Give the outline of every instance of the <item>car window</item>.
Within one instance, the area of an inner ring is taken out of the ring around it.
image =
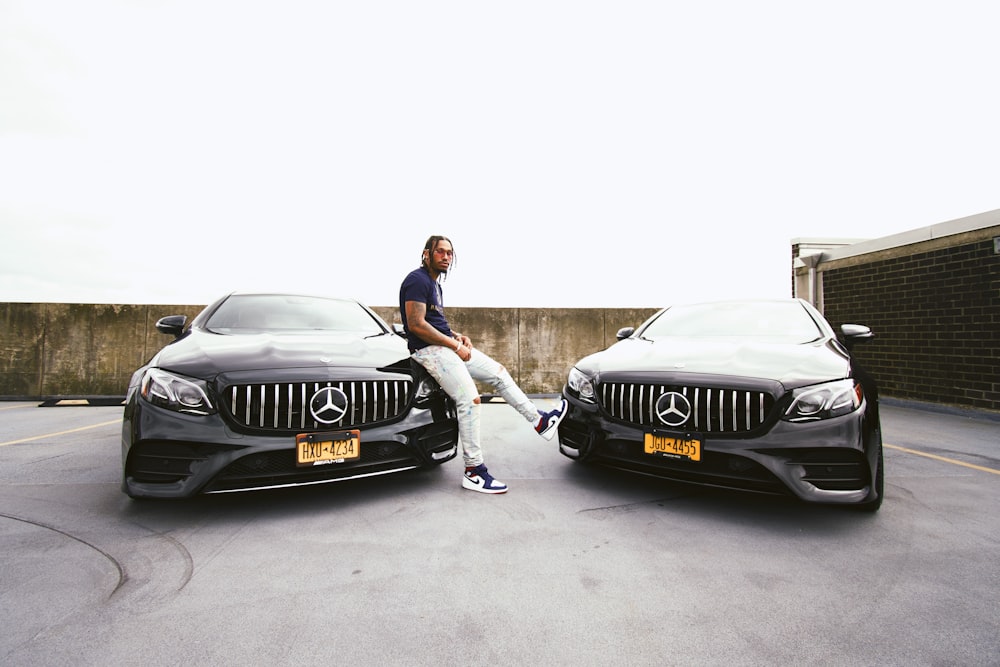
[[[644,338],[681,337],[737,337],[788,343],[804,343],[816,340],[822,336],[820,329],[801,305],[794,302],[765,302],[717,303],[675,306],[668,309],[639,333]]]
[[[385,331],[368,311],[353,301],[311,297],[276,295],[234,295],[222,303],[206,322],[206,329],[222,333],[246,333],[266,331],[315,331],[320,330],[356,333],[360,335],[377,335]]]

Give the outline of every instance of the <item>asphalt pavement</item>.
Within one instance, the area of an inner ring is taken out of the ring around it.
[[[35,403],[0,403],[0,665],[243,665],[248,664],[349,665],[993,665],[1000,664],[1000,421],[985,415],[935,411],[899,404],[883,404],[887,497],[878,514],[807,505],[792,500],[697,489],[575,463],[564,457],[502,402],[483,406],[484,443],[491,472],[510,485],[510,493],[494,497],[462,490],[459,459],[436,469],[306,488],[206,496],[184,501],[132,501],[120,492],[120,406],[38,408]]]

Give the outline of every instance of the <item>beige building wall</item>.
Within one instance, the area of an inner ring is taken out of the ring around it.
[[[193,318],[204,306],[0,303],[0,399],[29,399],[75,396],[124,396],[131,373],[171,339],[155,330],[155,322],[163,316],[181,314]],[[554,394],[560,392],[570,368],[578,359],[613,344],[618,328],[639,325],[656,309],[534,309],[452,308],[448,317],[457,330],[471,337],[476,345],[507,366],[517,382],[528,394]],[[373,307],[389,324],[400,321],[396,307]]]

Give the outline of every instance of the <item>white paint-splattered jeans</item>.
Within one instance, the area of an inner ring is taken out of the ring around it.
[[[473,348],[469,362],[463,362],[452,348],[432,345],[413,352],[412,358],[422,365],[441,387],[456,403],[460,441],[463,449],[463,456],[467,467],[478,466],[484,462],[480,434],[480,411],[479,394],[476,381],[488,383],[513,407],[533,425],[539,418],[537,407],[516,384],[504,366],[478,350]]]

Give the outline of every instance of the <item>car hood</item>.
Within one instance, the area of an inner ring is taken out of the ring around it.
[[[390,333],[366,338],[355,334],[326,332],[280,333],[265,333],[225,335],[201,331],[191,331],[188,335],[167,345],[148,364],[193,377],[208,379],[220,373],[301,368],[343,367],[362,368],[383,368],[409,357],[405,339]]]
[[[665,338],[652,341],[632,338],[621,341],[604,351],[588,356],[576,365],[579,369],[601,376],[622,374],[651,373],[686,375],[705,375],[761,379],[780,382],[786,389],[848,377],[850,370],[850,358],[835,340],[827,340],[798,344],[710,339]]]

